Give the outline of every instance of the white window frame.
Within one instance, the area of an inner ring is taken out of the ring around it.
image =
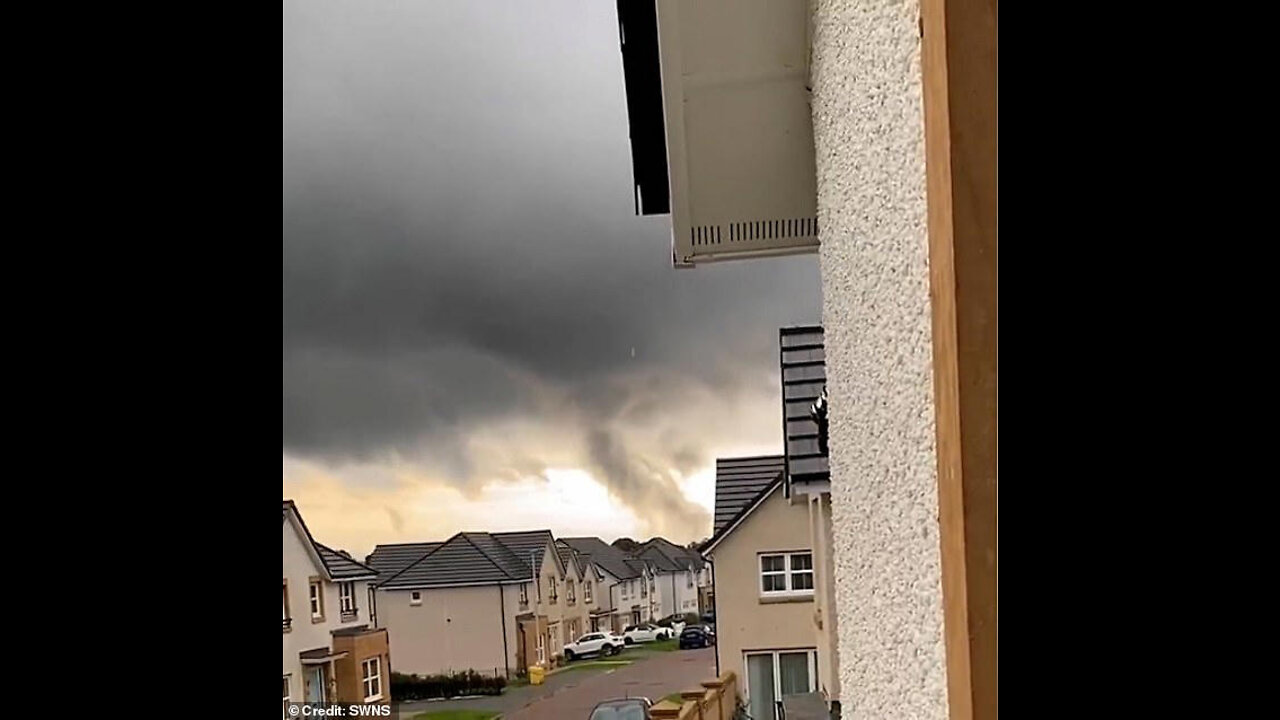
[[[381,674],[381,656],[373,656],[361,662],[362,678],[362,690],[365,702],[377,701],[383,698],[383,684]],[[372,685],[376,685],[377,693],[371,693]]]
[[[323,607],[323,584],[319,581],[310,581],[308,594],[310,614],[313,619],[324,618]]]
[[[414,606],[418,606],[422,604],[421,591],[417,590],[410,591],[410,605]]]
[[[814,595],[815,576],[813,566],[813,552],[804,550],[794,551],[766,552],[758,554],[756,569],[758,579],[757,588],[761,597],[808,597]],[[764,584],[765,577],[782,577],[784,581],[784,588],[780,590],[766,590]],[[784,558],[783,570],[764,571],[764,562],[766,558],[779,558]],[[809,562],[810,568],[797,570],[792,569],[792,560],[794,556],[806,556],[810,558]],[[795,589],[794,578],[800,575],[809,575],[811,588]]]
[[[520,604],[524,605],[528,605],[528,583],[521,583],[519,587],[519,600]]]
[[[690,588],[694,587],[694,571],[690,568],[687,573],[687,587]]]
[[[786,649],[759,651],[749,651],[743,653],[743,692],[745,697],[750,698],[749,675],[749,656],[772,656],[773,670],[774,697],[775,701],[782,700],[781,685],[780,654],[808,653],[809,692],[817,692],[818,683],[817,672],[817,652],[815,648],[792,648]]]
[[[292,718],[288,711],[288,707],[291,701],[291,675],[285,673],[283,676],[284,689],[282,709],[284,713],[284,717],[291,720]]]
[[[545,649],[546,651],[545,642],[545,635],[541,633],[537,633],[536,648],[537,664],[541,665],[545,663]]]
[[[585,582],[584,591],[584,598],[585,602],[590,603],[592,602],[592,581],[589,580]]]
[[[340,583],[340,613],[344,614],[348,614],[356,612],[354,581],[350,581]]]
[[[576,603],[575,585],[573,579],[566,579],[566,589],[567,601],[570,603]]]
[[[558,597],[557,580],[554,576],[548,577],[549,583],[549,604],[557,604]]]

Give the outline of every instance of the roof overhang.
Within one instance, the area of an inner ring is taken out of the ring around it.
[[[707,543],[701,551],[703,555],[711,555],[717,546],[748,518],[750,514],[770,497],[782,486],[781,477],[779,477],[735,518]]]
[[[298,655],[302,665],[320,665],[344,658],[348,655],[348,651],[335,651],[329,648],[318,648],[316,649],[304,651]]]

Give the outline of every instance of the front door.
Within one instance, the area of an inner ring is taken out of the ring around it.
[[[311,703],[323,703],[325,700],[325,689],[324,666],[314,666],[306,672],[306,702]]]

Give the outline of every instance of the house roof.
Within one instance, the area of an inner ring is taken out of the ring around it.
[[[528,567],[509,549],[503,548],[487,533],[460,532],[442,543],[437,548],[385,579],[379,579],[377,586],[386,589],[402,589],[495,584],[528,581],[530,577]]]
[[[716,465],[715,503],[714,511],[713,536],[727,525],[785,470],[785,459],[783,455],[733,458],[717,458]]]
[[[733,531],[783,483],[783,474],[780,470],[768,483],[761,487],[749,501],[742,505],[736,514],[731,518],[702,546],[701,553],[710,554],[718,544]],[[719,483],[717,489],[717,507],[719,504]]]
[[[532,531],[524,531],[491,533],[492,537],[504,545],[523,562],[527,562],[532,553],[533,562],[540,567],[546,547],[555,545],[555,540],[550,530],[536,530]],[[565,569],[563,561],[556,554],[555,559],[562,574]]]
[[[425,542],[423,543],[409,543],[377,545],[371,554],[366,557],[366,564],[378,572],[378,583],[386,580],[424,556],[438,548],[443,542]]]
[[[644,543],[641,557],[647,559],[654,559],[654,565],[661,570],[670,571],[686,571],[692,566],[694,570],[702,568],[703,560],[699,554],[692,550],[678,545],[662,537],[657,536]]]
[[[785,490],[789,497],[791,485],[829,480],[829,467],[827,454],[819,444],[819,426],[813,415],[814,405],[826,387],[824,329],[819,325],[780,328],[779,351],[782,391],[785,450]]]
[[[576,574],[579,581],[585,579],[589,560],[584,556],[579,554],[569,546],[557,541],[556,548],[562,563],[567,569],[571,561],[577,570]]]
[[[293,500],[283,500],[282,518],[287,522],[292,514],[305,537],[323,566],[325,571],[331,580],[373,579],[377,574],[374,569],[355,560],[344,551],[334,550],[317,542],[311,534]]]
[[[572,538],[560,538],[560,543],[567,545],[581,555],[586,556],[589,561],[618,580],[636,578],[642,574],[643,563],[629,556],[624,552],[606,543],[598,537],[574,537]]]

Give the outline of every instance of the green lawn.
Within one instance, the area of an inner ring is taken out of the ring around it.
[[[678,705],[682,705],[682,698],[681,693],[677,692],[678,693],[673,693],[663,698],[662,697],[662,701],[670,701]]]
[[[422,713],[413,716],[413,720],[491,720],[500,714],[494,711],[478,710],[441,710]]]

